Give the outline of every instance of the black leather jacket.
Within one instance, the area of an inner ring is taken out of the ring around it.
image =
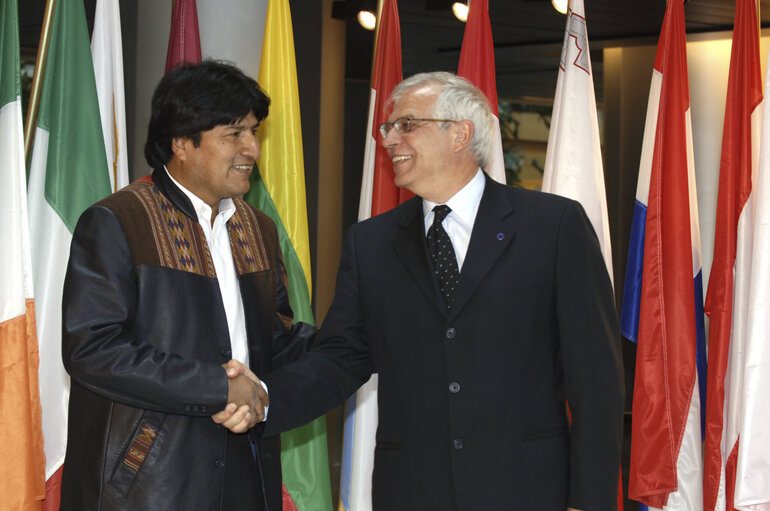
[[[232,359],[227,324],[216,275],[204,236],[191,203],[161,169],[89,208],[81,217],[74,234],[63,296],[63,360],[72,380],[69,408],[68,444],[63,474],[61,510],[164,510],[181,509],[212,510],[221,508],[227,432],[209,417],[224,408],[228,393],[227,378],[221,365]],[[261,375],[299,354],[316,330],[307,324],[291,325],[292,315],[288,300],[286,276],[275,226],[267,216],[237,199],[236,212],[227,224],[245,312],[251,369]],[[281,510],[280,437],[259,438],[260,424],[252,430],[268,510]]]

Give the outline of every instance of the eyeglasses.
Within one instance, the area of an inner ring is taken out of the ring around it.
[[[424,122],[455,122],[457,121],[446,119],[433,119],[423,118],[401,117],[392,122],[388,122],[380,124],[379,129],[383,138],[387,137],[387,135],[392,128],[395,128],[398,134],[402,134],[410,132],[420,126]]]

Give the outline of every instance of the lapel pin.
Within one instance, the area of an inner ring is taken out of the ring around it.
[[[498,233],[496,237],[498,241],[499,240],[503,240],[504,236],[505,235],[501,232],[499,233]]]

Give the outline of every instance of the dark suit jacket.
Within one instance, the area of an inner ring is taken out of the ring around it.
[[[611,285],[591,224],[578,203],[556,196],[506,187],[487,179],[451,314],[442,302],[426,250],[421,200],[417,198],[351,228],[340,264],[335,298],[319,334],[317,347],[298,363],[265,377],[272,399],[266,431],[278,431],[300,423],[338,403],[373,372],[379,373],[378,400],[379,413],[373,481],[373,503],[377,510],[413,510],[424,509],[564,511],[568,505],[588,511],[615,510],[624,392],[617,320]],[[564,401],[568,400],[574,421],[570,428]]]
[[[63,296],[63,361],[72,379],[69,407],[68,442],[63,474],[61,510],[220,510],[226,473],[242,473],[238,461],[225,453],[239,453],[251,467],[251,451],[245,435],[234,435],[212,422],[211,415],[225,408],[229,388],[222,365],[232,358],[228,328],[215,269],[197,215],[190,202],[161,169],[153,173],[153,180],[139,180],[88,209],[79,220],[74,234]],[[268,217],[237,199],[236,212],[227,224],[245,313],[251,368],[258,373],[268,372],[315,330],[300,323],[292,329],[285,274],[275,226]],[[265,505],[257,508],[281,511],[280,439],[266,436],[256,442],[257,461],[261,469],[261,480],[248,480],[239,487],[260,485],[264,489]]]

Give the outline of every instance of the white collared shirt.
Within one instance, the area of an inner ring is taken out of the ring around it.
[[[472,180],[445,203],[451,210],[450,214],[445,218],[442,224],[448,235],[453,246],[457,260],[459,270],[461,270],[467,253],[474,223],[485,186],[486,181],[483,171],[479,168]],[[433,222],[434,215],[433,208],[439,204],[423,199],[424,222],[426,236],[428,230]]]
[[[212,227],[211,220],[212,210],[210,206],[183,186],[171,176],[166,168],[166,173],[175,185],[181,189],[190,200],[198,216],[198,220],[207,241],[214,265],[226,316],[232,354],[231,358],[239,361],[249,367],[249,355],[243,303],[236,271],[233,259],[229,236],[226,224],[235,212],[234,202],[229,198],[221,200],[219,206],[219,210]]]

